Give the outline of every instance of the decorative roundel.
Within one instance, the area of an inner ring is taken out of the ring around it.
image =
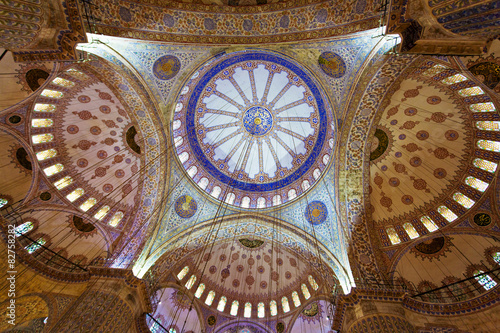
[[[179,71],[181,66],[181,62],[177,57],[170,55],[166,55],[157,59],[153,65],[153,73],[155,77],[161,80],[167,80],[171,79],[177,75]]]
[[[263,208],[275,206],[291,201],[307,191],[320,176],[327,166],[332,153],[334,128],[331,109],[323,92],[308,71],[290,59],[278,54],[262,51],[248,51],[221,55],[208,62],[191,77],[181,91],[176,104],[174,118],[172,123],[173,139],[180,162],[200,188],[214,197],[232,205],[248,208]]]
[[[197,204],[196,202],[191,196],[187,195],[183,195],[176,200],[175,205],[175,210],[178,215],[183,218],[188,218],[192,217],[195,213],[197,209]]]
[[[345,75],[346,69],[346,65],[344,61],[341,56],[335,53],[331,52],[324,52],[318,57],[318,62],[320,67],[324,73],[334,78],[340,78]]]
[[[484,213],[479,213],[475,215],[473,219],[475,224],[479,226],[486,226],[490,224],[492,220],[490,216],[488,214]]]
[[[313,225],[318,225],[324,222],[326,219],[328,215],[328,211],[326,205],[320,201],[314,201],[310,203],[309,203],[306,209],[305,216],[307,221]]]

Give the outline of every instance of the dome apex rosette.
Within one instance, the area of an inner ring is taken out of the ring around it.
[[[173,140],[179,160],[189,175],[198,185],[200,189],[231,205],[247,208],[267,208],[287,203],[305,193],[321,175],[327,166],[332,152],[334,131],[333,113],[325,95],[310,73],[304,68],[289,58],[279,54],[266,51],[252,50],[221,55],[201,67],[188,81],[181,91],[176,104],[173,123]]]

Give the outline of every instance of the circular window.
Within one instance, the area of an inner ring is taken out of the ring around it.
[[[321,175],[329,162],[333,143],[333,125],[331,108],[319,87],[309,73],[298,64],[287,58],[270,52],[254,51],[235,53],[221,56],[202,67],[187,83],[181,92],[176,105],[174,119],[172,125],[173,139],[180,162],[200,188],[213,196],[230,204],[247,208],[263,208],[275,206],[291,201],[308,190]]]

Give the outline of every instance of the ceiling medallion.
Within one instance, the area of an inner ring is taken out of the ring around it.
[[[172,125],[174,141],[179,159],[185,169],[202,190],[229,204],[246,208],[264,208],[276,206],[291,201],[307,191],[320,176],[327,166],[332,153],[334,128],[331,109],[325,96],[310,73],[294,61],[279,54],[261,51],[249,51],[222,55],[204,65],[188,81],[179,95]]]

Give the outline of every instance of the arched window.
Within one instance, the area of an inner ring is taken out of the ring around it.
[[[82,196],[85,192],[82,188],[77,188],[65,197],[71,202],[75,201],[77,199]]]
[[[257,200],[257,208],[265,208],[266,206],[266,199],[262,197],[259,197]]]
[[[50,142],[52,141],[54,137],[52,134],[48,133],[44,134],[33,135],[32,138],[33,144],[45,143]]]
[[[495,262],[499,264],[500,264],[500,252],[496,252],[492,254],[492,257]]]
[[[187,171],[189,176],[192,178],[197,174],[197,170],[198,171],[196,166],[192,165]]]
[[[405,230],[411,239],[414,239],[419,237],[419,235],[414,227],[411,223],[408,222],[403,225],[403,226]]]
[[[218,304],[217,309],[218,311],[223,312],[224,310],[226,305],[227,299],[225,296],[221,296],[221,297]]]
[[[196,281],[196,276],[194,275],[193,274],[187,282],[186,281],[185,287],[189,290],[193,286]]]
[[[50,149],[36,153],[36,156],[39,161],[45,160],[56,156],[57,155],[57,151],[54,149]]]
[[[213,290],[209,292],[205,301],[205,303],[206,305],[211,306],[215,297],[215,293]]]
[[[41,94],[41,96],[45,97],[58,99],[63,97],[63,93],[59,91],[47,89],[44,89]]]
[[[40,238],[35,242],[25,247],[26,251],[31,254],[40,248],[44,245],[46,244],[46,240],[42,237],[43,238]]]
[[[265,307],[263,302],[259,302],[261,303],[258,303],[258,318],[264,318],[265,316]]]
[[[310,188],[310,184],[308,180],[304,180],[301,185],[301,186],[303,190],[304,191],[308,190]]]
[[[236,197],[234,193],[230,192],[232,193],[228,193],[226,197],[225,202],[231,205],[234,203]]]
[[[54,183],[54,186],[59,190],[60,190],[66,187],[72,183],[73,181],[73,180],[70,176],[66,176],[66,177],[60,179]]]
[[[103,206],[93,217],[99,220],[100,220],[105,217],[110,209],[110,207],[108,206]]]
[[[309,274],[308,279],[309,283],[314,290],[318,290],[319,286],[311,274],[310,276]]]
[[[467,80],[467,79],[468,78],[461,74],[456,74],[452,76],[450,76],[442,80],[442,82],[448,85],[454,84]]]
[[[474,177],[470,176],[468,176],[467,178],[466,176],[465,182],[468,186],[472,187],[481,192],[484,192],[487,188],[489,184],[478,179]]]
[[[446,69],[448,68],[444,66],[439,64],[437,64],[432,67],[426,70],[423,74],[423,75],[428,76],[434,76],[440,73]]]
[[[493,173],[496,171],[497,167],[498,164],[493,162],[478,158],[475,158],[473,162],[474,166],[483,170]]]
[[[175,120],[174,122],[173,120],[172,126],[173,130],[176,130],[180,128],[182,123],[180,120]]]
[[[187,266],[186,266],[178,273],[177,277],[180,281],[181,280],[186,276],[189,271],[189,267]]]
[[[119,211],[114,214],[114,216],[110,219],[109,224],[110,226],[115,227],[119,224],[122,219],[124,215],[124,213],[120,211]]]
[[[249,208],[250,204],[250,198],[248,197],[243,197],[242,201],[241,202],[241,207],[245,208]]]
[[[472,112],[493,112],[497,110],[492,102],[487,102],[485,103],[478,103],[470,105],[470,108]]]
[[[151,333],[155,333],[159,332],[161,321],[160,319],[157,319],[158,322],[154,321],[153,322],[151,326],[150,325],[150,329]]]
[[[476,127],[481,130],[490,131],[499,131],[500,129],[500,122],[498,121],[479,121],[477,122],[476,123]]]
[[[271,300],[270,303],[270,312],[271,316],[276,316],[277,314],[277,304],[275,300]]]
[[[291,200],[297,197],[297,194],[295,189],[290,189],[288,192],[288,200]]]
[[[429,219],[431,218],[427,216],[423,216],[420,220],[424,225],[429,232],[432,232],[438,229],[438,227],[432,219]]]
[[[75,83],[71,81],[58,77],[57,77],[51,82],[53,83],[60,86],[65,87],[67,88],[72,87],[76,84]]]
[[[189,158],[189,154],[186,152],[182,152],[179,156],[180,163],[182,164],[188,160]]]
[[[456,214],[451,211],[448,207],[444,206],[441,206],[437,208],[438,212],[438,213],[444,217],[448,222],[451,222],[457,219],[458,218]]]
[[[386,230],[387,233],[392,244],[393,245],[395,245],[401,243],[399,236],[394,228],[395,227],[388,227]]]
[[[474,273],[475,278],[478,282],[485,290],[489,290],[494,287],[495,287],[497,283],[487,274],[481,274],[485,272],[477,269]]]
[[[176,147],[180,146],[183,142],[183,140],[182,136],[178,136],[174,138],[174,143],[175,147]]]
[[[95,198],[89,198],[79,207],[81,210],[85,212],[95,205],[97,201]]]
[[[200,298],[203,293],[205,289],[205,286],[202,282],[198,287],[195,293],[195,297],[198,298]]]
[[[4,198],[0,198],[0,208],[1,208],[7,205],[9,201],[7,200],[9,199]]]
[[[466,88],[458,91],[458,94],[463,97],[475,96],[477,95],[484,94],[484,92],[480,87],[476,86],[474,87]]]
[[[245,303],[244,312],[244,317],[246,318],[250,318],[251,316],[252,304],[250,302],[246,302],[248,303]]]
[[[490,151],[499,152],[500,152],[500,142],[487,140],[478,140],[477,143],[478,148]]]
[[[47,177],[49,177],[57,173],[61,172],[64,168],[65,167],[61,164],[57,164],[53,165],[44,169],[44,173],[45,173]]]
[[[281,301],[284,313],[286,313],[290,311],[290,308],[289,303],[287,297],[283,296],[285,297],[282,297]]]
[[[274,196],[273,196],[272,200],[273,206],[279,205],[283,202],[281,200],[281,196],[280,195],[276,195]]]
[[[230,311],[230,314],[233,316],[237,316],[239,304],[240,303],[236,300],[235,299],[232,303]]]
[[[85,74],[79,71],[74,68],[72,68],[66,71],[67,73],[68,74],[80,80],[87,80],[89,77]]]
[[[215,186],[212,190],[211,195],[214,197],[218,199],[220,195],[221,191],[221,188],[219,186]]]
[[[453,199],[465,208],[469,209],[470,208],[476,203],[471,199],[459,192],[458,192],[453,195]]]
[[[34,227],[33,223],[31,221],[27,221],[20,225],[15,228],[15,233],[16,237],[27,233],[33,229]]]
[[[311,295],[306,285],[304,283],[302,284],[301,285],[301,289],[304,296],[306,300],[310,298],[311,296]]]
[[[203,178],[202,177],[198,183],[199,187],[204,190],[208,185],[209,181],[208,178],[204,177]]]
[[[36,103],[34,109],[35,112],[50,112],[48,113],[55,111],[56,107],[55,105],[51,104],[44,104]]]
[[[36,118],[38,119],[32,119],[32,127],[38,128],[45,127],[51,127],[53,124],[53,120],[51,119],[40,119]]]
[[[292,299],[295,306],[295,307],[299,307],[301,304],[301,302],[297,292],[295,291],[293,291],[292,294]]]

